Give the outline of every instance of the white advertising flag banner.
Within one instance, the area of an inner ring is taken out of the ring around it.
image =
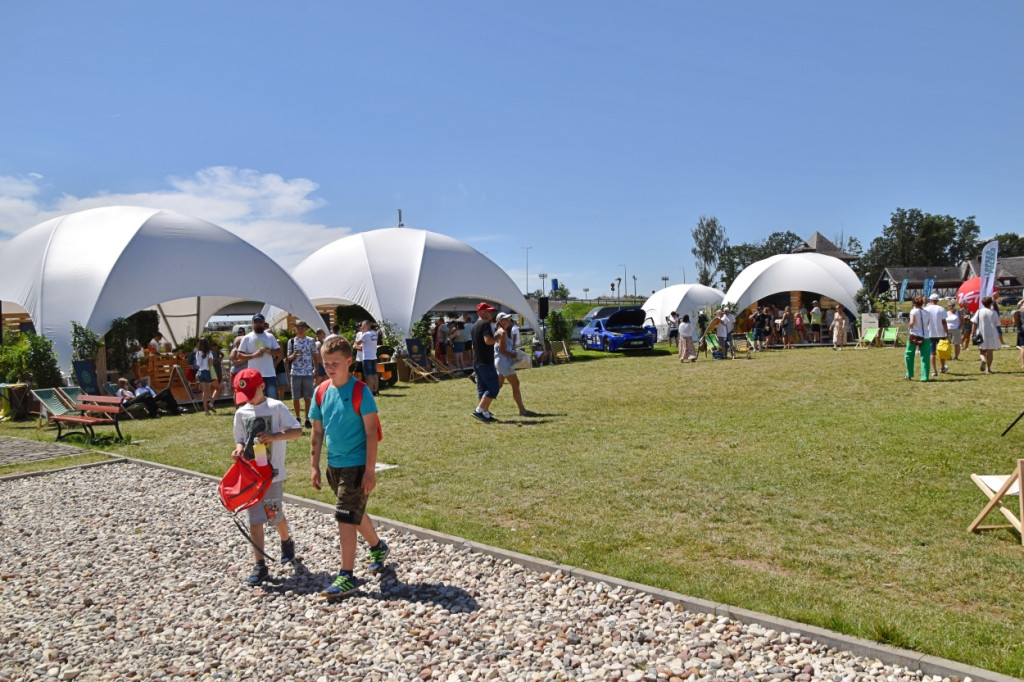
[[[981,260],[981,284],[979,294],[981,298],[988,296],[992,296],[995,288],[997,258],[998,250],[998,241],[991,241],[983,248]]]

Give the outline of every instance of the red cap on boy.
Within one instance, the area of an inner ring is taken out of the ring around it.
[[[235,376],[233,383],[235,391],[235,403],[240,405],[253,399],[255,396],[259,387],[263,385],[263,378],[259,371],[251,368],[247,368],[238,372]]]

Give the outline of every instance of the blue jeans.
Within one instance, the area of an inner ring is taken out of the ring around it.
[[[278,384],[276,376],[268,377],[264,376],[263,379],[265,387],[265,393],[267,397],[278,399]]]

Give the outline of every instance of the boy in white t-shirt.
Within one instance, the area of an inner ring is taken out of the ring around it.
[[[240,405],[234,417],[235,456],[259,460],[267,457],[267,445],[270,445],[269,460],[274,472],[273,482],[260,502],[247,510],[250,532],[254,546],[255,566],[245,582],[252,587],[263,582],[269,574],[264,553],[264,524],[274,526],[281,539],[281,564],[287,564],[295,558],[295,546],[290,534],[283,507],[283,481],[286,477],[285,470],[286,440],[297,438],[302,434],[301,426],[284,403],[275,399],[266,397],[263,378],[258,370],[246,368],[234,376],[235,402]]]

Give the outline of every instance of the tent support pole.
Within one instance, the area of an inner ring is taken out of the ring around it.
[[[201,297],[197,296],[196,299],[196,330],[195,335],[197,339],[201,335],[200,324],[200,318],[201,314],[200,309]]]
[[[166,327],[168,331],[168,334],[172,343],[175,347],[179,344],[174,336],[173,329],[169,323],[165,314],[162,307],[162,304],[157,304],[157,310]]]

